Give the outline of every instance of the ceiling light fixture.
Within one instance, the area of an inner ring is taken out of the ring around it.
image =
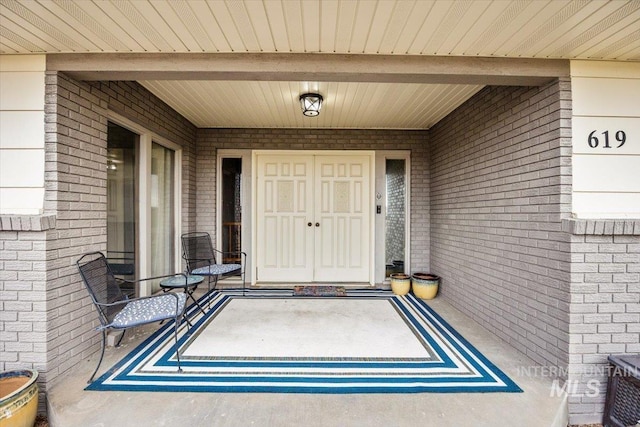
[[[318,116],[322,105],[323,99],[321,95],[314,93],[307,93],[305,94],[301,94],[299,98],[304,115],[308,117],[314,117]]]

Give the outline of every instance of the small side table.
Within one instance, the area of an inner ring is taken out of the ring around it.
[[[176,275],[165,279],[160,282],[160,286],[165,293],[176,289],[183,289],[188,298],[190,298],[199,308],[204,315],[205,313],[203,308],[194,297],[193,294],[197,288],[198,285],[204,280],[204,276],[194,275]]]
[[[618,427],[635,426],[640,419],[640,355],[612,355],[608,357],[610,373],[609,373],[606,402],[603,423],[607,427],[611,426]]]

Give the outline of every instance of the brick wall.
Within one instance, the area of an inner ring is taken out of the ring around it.
[[[570,111],[570,84],[563,79],[541,87],[486,87],[431,129],[431,270],[442,277],[441,295],[472,318],[540,365],[566,368],[569,360],[569,237],[561,230],[561,221],[570,211]]]
[[[0,216],[0,371],[29,368],[39,371],[39,379],[42,384],[46,381],[48,364],[46,351],[47,331],[46,281],[47,277],[46,267],[48,258],[47,242],[51,228],[55,228],[55,217],[47,216]],[[44,391],[41,391],[41,401],[44,401]]]
[[[571,235],[572,264],[571,269],[571,303],[570,307],[571,361],[569,369],[569,382],[566,388],[569,393],[570,424],[601,423],[607,384],[607,357],[612,354],[640,353],[640,220],[584,220],[572,219],[563,221],[563,229]]]
[[[100,349],[99,336],[94,330],[98,318],[79,277],[74,261],[84,252],[106,249],[106,195],[107,113],[112,111],[183,147],[183,229],[188,230],[194,227],[195,174],[194,159],[195,127],[136,82],[78,82],[62,74],[48,72],[45,79],[45,215],[29,217],[2,217],[0,236],[2,272],[0,276],[0,290],[2,297],[2,324],[3,366],[35,367],[41,372],[40,385],[43,393],[50,382]],[[41,399],[41,409],[45,404],[45,399]]]
[[[428,131],[309,129],[199,129],[197,139],[197,180],[199,187],[197,213],[197,228],[215,235],[216,199],[216,154],[218,149],[263,149],[296,150],[411,150],[411,264],[413,270],[429,270],[429,187],[428,164]]]

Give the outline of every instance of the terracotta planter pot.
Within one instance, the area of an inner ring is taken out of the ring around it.
[[[397,295],[405,295],[409,292],[411,283],[411,279],[409,275],[402,273],[395,273],[390,275],[391,281],[391,288],[393,293]]]
[[[412,287],[414,295],[418,298],[423,299],[429,300],[434,298],[437,294],[439,285],[440,278],[439,276],[427,273],[415,273],[412,277]]]
[[[37,371],[28,369],[20,370],[8,371],[0,373],[0,424],[4,427],[32,427],[35,422],[38,406],[38,387],[36,382],[38,377]]]

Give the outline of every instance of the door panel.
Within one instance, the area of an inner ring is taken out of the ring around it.
[[[315,156],[316,184],[320,198],[316,214],[319,225],[316,235],[314,281],[347,282],[358,282],[369,281],[370,234],[369,230],[370,212],[364,206],[370,206],[369,175],[369,157],[361,155],[348,155],[344,156]]]
[[[258,235],[257,280],[268,282],[296,281],[303,282],[312,280],[313,229],[306,224],[312,220],[313,213],[308,209],[313,206],[313,195],[310,190],[312,182],[313,158],[306,156],[260,155],[257,163],[258,179],[257,198],[257,231]]]

